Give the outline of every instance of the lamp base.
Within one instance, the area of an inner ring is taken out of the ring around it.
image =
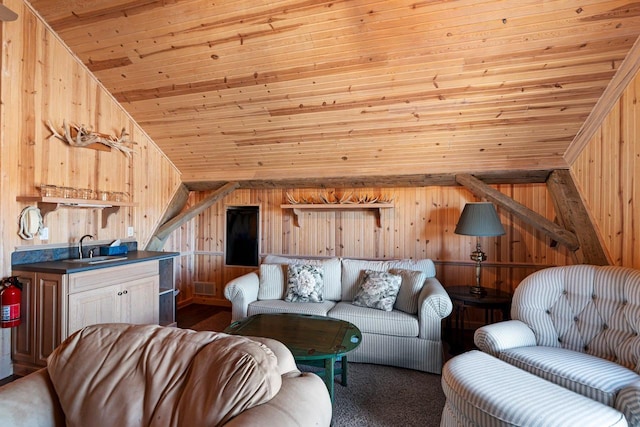
[[[476,276],[476,285],[470,287],[470,292],[472,295],[481,296],[486,295],[486,291],[481,285],[481,263],[486,260],[486,254],[482,251],[480,243],[480,239],[481,238],[477,237],[476,251],[472,252],[470,258],[476,262],[475,268]]]
[[[483,287],[479,286],[471,286],[470,289],[469,293],[475,295],[479,296],[483,296],[487,294],[487,292]]]

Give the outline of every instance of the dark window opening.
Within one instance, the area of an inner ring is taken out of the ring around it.
[[[225,261],[226,265],[247,266],[258,266],[259,262],[259,206],[229,206],[226,211],[226,242]]]

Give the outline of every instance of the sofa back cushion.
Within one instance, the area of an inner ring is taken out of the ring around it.
[[[339,301],[341,297],[341,268],[340,259],[336,258],[332,258],[314,259],[289,257],[274,255],[268,255],[262,260],[260,275],[260,283],[258,293],[258,300],[279,299],[283,299],[287,288],[287,266],[290,264],[303,264],[317,266],[323,267],[323,286],[322,295],[324,300],[335,301]],[[268,271],[263,280],[262,269],[262,264],[269,264],[280,265],[280,271],[275,267],[264,267]]]
[[[422,271],[418,271],[403,269],[393,268],[389,270],[390,273],[399,275],[401,278],[401,286],[394,305],[394,308],[410,314],[416,314],[418,309],[418,298],[426,279],[426,274]]]
[[[286,287],[285,284],[287,280],[287,264],[273,264],[261,263],[260,268],[259,277],[258,300],[263,300],[284,299]]]
[[[563,348],[586,353],[613,361],[640,373],[639,361],[640,357],[640,338],[637,333],[640,326],[640,271],[616,266],[573,265],[575,266],[554,267],[535,272],[523,280],[514,293],[511,314],[512,318],[523,321],[534,331],[538,345]]]
[[[402,269],[407,270],[420,271],[425,274],[425,279],[431,277],[435,277],[435,267],[433,261],[429,259],[415,260],[406,259],[404,260],[390,260],[380,261],[349,259],[342,259],[342,292],[341,296],[343,301],[352,301],[357,293],[360,285],[362,281],[365,270],[382,271],[388,271],[392,269]],[[401,301],[401,305],[405,311],[413,313],[418,311],[409,311],[413,303],[410,299],[415,298],[415,305],[417,310],[417,299],[419,292],[405,290],[403,294],[402,284],[398,297]],[[402,301],[407,301],[407,305],[402,305]]]
[[[143,426],[221,425],[245,410],[271,400],[280,390],[282,379],[274,353],[263,344],[247,338],[212,332],[202,332],[148,325],[108,324],[89,326],[72,335],[53,351],[48,360],[48,372],[69,426],[91,425],[96,427],[127,426]]]

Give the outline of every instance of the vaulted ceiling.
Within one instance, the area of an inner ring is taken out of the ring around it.
[[[337,177],[406,176],[408,181],[423,174],[481,173],[520,176],[568,166],[567,155],[583,142],[584,127],[597,118],[598,102],[621,68],[635,74],[638,60],[634,45],[640,34],[640,3],[631,1],[513,0],[406,1],[402,0],[103,0],[81,1],[30,0],[30,4],[144,129],[181,171],[184,182],[205,187],[208,181],[301,179],[330,182]]]

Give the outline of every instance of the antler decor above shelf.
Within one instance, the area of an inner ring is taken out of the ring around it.
[[[393,203],[394,198],[387,195],[372,196],[367,194],[363,195],[354,195],[352,192],[340,194],[333,192],[327,193],[319,193],[316,195],[306,196],[301,196],[297,199],[288,193],[286,193],[286,200],[289,204],[294,205],[301,204],[308,205],[312,204],[325,205],[339,204],[343,205],[362,204],[389,204]]]
[[[286,192],[286,197],[289,204],[282,204],[281,209],[292,209],[296,225],[301,226],[302,211],[349,211],[364,210],[373,211],[376,217],[376,222],[378,227],[382,226],[381,221],[382,209],[389,209],[394,207],[393,198],[386,196],[379,196],[377,197],[368,195],[354,196],[353,193],[349,193],[338,195],[332,192],[328,194],[322,194],[320,193],[316,196],[303,197],[295,198]]]
[[[116,136],[95,132],[90,128],[85,128],[84,125],[78,125],[74,123],[68,123],[63,119],[62,135],[57,131],[50,121],[46,121],[46,125],[52,133],[49,138],[53,136],[62,141],[67,143],[71,146],[78,147],[87,147],[96,144],[100,144],[106,147],[115,149],[129,156],[134,151],[125,144],[136,144],[133,141],[129,141],[128,136],[124,128],[121,131],[120,136]]]

